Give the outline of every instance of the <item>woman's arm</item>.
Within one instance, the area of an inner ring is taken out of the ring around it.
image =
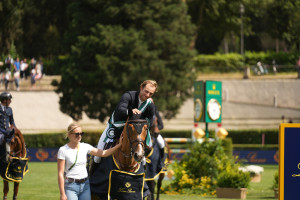
[[[64,186],[64,174],[65,164],[65,160],[60,159],[59,158],[57,162],[58,168],[58,182],[60,193],[60,200],[67,200],[67,197],[65,193]]]
[[[121,147],[122,143],[122,138],[123,140],[122,134],[119,141],[119,144],[118,144],[112,148],[106,150],[96,149],[98,148],[93,148],[90,153],[92,155],[100,157],[107,157],[113,154],[117,149]]]

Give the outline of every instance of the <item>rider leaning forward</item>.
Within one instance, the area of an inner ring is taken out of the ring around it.
[[[104,149],[106,143],[113,141],[120,136],[122,132],[126,122],[127,118],[132,116],[134,114],[141,114],[143,118],[149,119],[149,124],[151,125],[153,121],[153,117],[155,114],[155,107],[150,99],[157,90],[157,85],[156,81],[152,80],[145,80],[140,86],[140,91],[128,91],[123,94],[117,106],[111,116],[104,131],[101,136],[98,143],[97,148]],[[148,130],[148,136],[149,140],[146,141],[146,146],[151,147],[152,145]],[[100,158],[95,156],[94,160],[96,163],[100,163]]]
[[[1,107],[0,110],[0,144],[1,144],[5,141],[8,143],[13,139],[14,135],[14,129],[12,129],[12,127],[16,127],[13,116],[13,112],[11,107],[9,107],[10,103],[11,103],[12,95],[8,92],[4,92],[0,94]]]

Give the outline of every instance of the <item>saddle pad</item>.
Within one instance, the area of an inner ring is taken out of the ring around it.
[[[23,178],[24,175],[29,171],[27,161],[28,163],[28,158],[19,158],[13,157],[8,163],[7,165],[3,165],[6,167],[1,170],[1,174],[2,178],[8,181],[17,182],[21,182]]]
[[[143,173],[139,174],[135,174],[128,172],[117,170],[112,170],[110,173],[109,179],[108,200],[142,200],[143,198],[144,182],[144,178],[145,174]]]

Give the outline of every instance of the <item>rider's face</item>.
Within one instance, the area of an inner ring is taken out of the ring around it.
[[[9,106],[11,102],[11,99],[5,99],[4,101],[3,99],[2,105],[7,106]]]
[[[155,92],[156,91],[156,87],[151,84],[146,84],[148,85],[145,85],[143,89],[141,86],[140,91],[139,97],[141,101],[144,101],[151,97],[152,97],[152,96]]]

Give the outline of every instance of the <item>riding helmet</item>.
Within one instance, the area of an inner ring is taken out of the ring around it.
[[[5,100],[12,99],[12,95],[8,92],[2,92],[0,95],[0,100],[1,102]]]

